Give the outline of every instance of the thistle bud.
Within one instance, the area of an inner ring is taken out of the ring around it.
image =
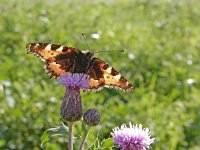
[[[83,115],[83,121],[84,121],[86,125],[91,126],[95,126],[99,124],[100,120],[100,115],[98,111],[96,110],[98,109],[92,108],[94,109],[90,109],[86,111]]]
[[[62,103],[61,110],[60,115],[61,113],[62,118],[66,120],[66,121],[73,122],[80,120],[82,116],[82,108],[80,92],[81,89],[87,89],[89,86],[89,76],[81,73],[77,73],[71,74],[72,73],[69,73],[61,75],[60,80],[60,84],[64,85],[66,88],[66,92]]]
[[[61,108],[61,112],[60,113],[62,118],[66,120],[66,121],[73,122],[80,120],[82,116],[82,110],[81,99],[80,92],[81,91],[72,89],[68,88],[66,92],[63,100]]]

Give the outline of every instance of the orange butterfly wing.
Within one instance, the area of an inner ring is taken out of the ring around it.
[[[30,43],[26,46],[28,51],[27,53],[31,53],[37,56],[37,57],[45,62],[44,68],[46,73],[52,78],[56,78],[62,74],[66,72],[69,72],[71,68],[74,64],[74,61],[72,55],[81,53],[80,51],[71,47],[64,46],[55,44],[41,43]],[[64,58],[62,57],[63,55],[64,57]]]
[[[60,76],[61,74],[70,72],[73,73],[84,73],[89,75],[90,76],[89,85],[90,86],[88,90],[95,91],[101,90],[103,87],[114,88],[119,89],[125,91],[129,91],[133,90],[133,86],[117,71],[106,63],[100,59],[95,57],[91,58],[88,59],[87,55],[93,54],[90,52],[82,52],[74,48],[60,45],[44,43],[31,43],[26,46],[28,51],[28,53],[32,53],[45,62],[44,68],[47,74],[52,78],[56,78]]]
[[[119,89],[125,91],[129,91],[133,90],[133,87],[120,73],[103,61],[101,59],[93,57],[92,60],[93,61],[96,63],[94,64],[99,66],[93,69],[95,70],[89,72],[89,74],[91,77],[89,84],[91,88],[92,91],[96,91],[100,90],[104,87],[113,88]],[[100,76],[100,78],[99,79],[94,77],[94,73],[96,76]]]

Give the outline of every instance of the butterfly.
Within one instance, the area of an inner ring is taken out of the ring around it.
[[[102,89],[103,87],[114,88],[119,89],[123,91],[129,91],[133,90],[133,86],[117,71],[112,67],[102,60],[98,58],[92,56],[95,54],[90,51],[81,51],[72,47],[64,46],[55,44],[43,43],[30,43],[26,45],[27,51],[27,53],[31,53],[35,55],[40,59],[44,61],[45,61],[44,69],[46,73],[51,77],[49,78],[57,78],[63,74],[68,73],[83,73],[89,75],[90,79],[89,80],[89,89],[87,90],[94,91],[98,91]]]

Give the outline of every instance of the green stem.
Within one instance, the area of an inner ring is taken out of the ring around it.
[[[83,139],[79,147],[79,150],[84,150],[84,146],[86,142],[87,138],[89,134],[90,128],[92,127],[88,127],[87,131],[84,135]]]
[[[74,122],[69,122],[68,125],[69,132],[68,143],[68,150],[73,150],[73,128]]]

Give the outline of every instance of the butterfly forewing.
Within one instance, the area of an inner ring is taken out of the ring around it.
[[[75,61],[73,55],[77,55],[81,53],[82,52],[78,50],[71,47],[64,46],[55,44],[41,43],[31,43],[26,46],[28,50],[28,53],[32,53],[42,60],[46,61],[45,62],[44,68],[46,73],[52,78],[56,78],[60,76],[62,74],[68,72],[70,72],[70,69],[72,69]]]

